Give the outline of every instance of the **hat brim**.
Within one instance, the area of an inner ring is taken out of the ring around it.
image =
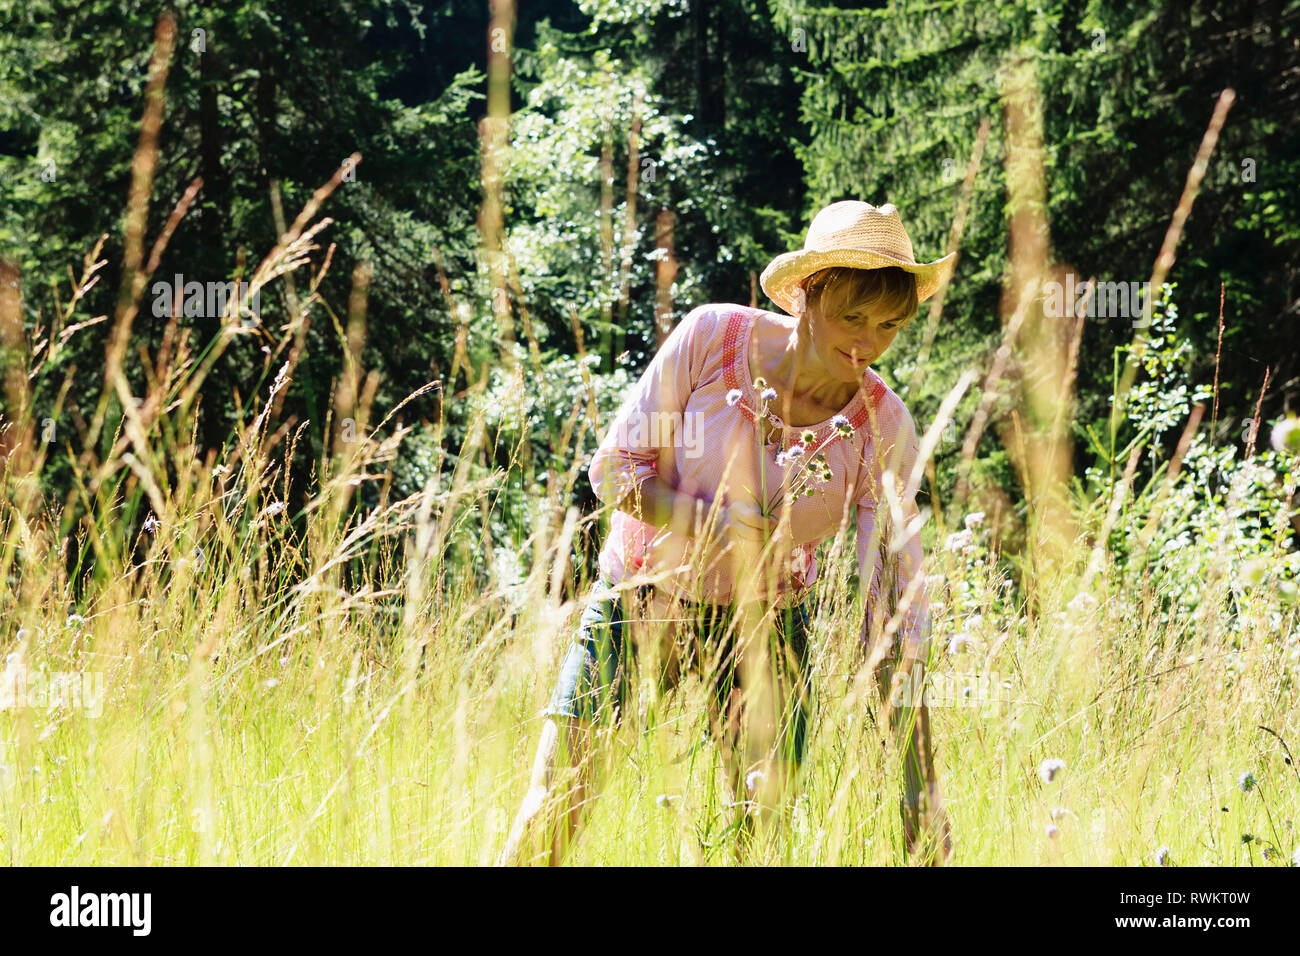
[[[856,249],[837,249],[824,251],[799,250],[778,255],[765,268],[760,278],[760,284],[767,295],[788,313],[794,314],[792,293],[802,279],[823,269],[835,267],[870,269],[897,267],[916,276],[918,304],[935,295],[946,273],[950,273],[956,261],[956,252],[928,263],[916,263],[885,253]]]

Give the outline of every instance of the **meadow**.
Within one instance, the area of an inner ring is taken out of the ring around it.
[[[4,573],[0,729],[0,842],[7,865],[481,865],[493,861],[525,789],[545,703],[589,586],[579,550],[609,515],[575,508],[571,496],[599,423],[581,401],[558,429],[557,467],[534,471],[509,448],[500,467],[502,395],[479,383],[441,402],[470,424],[454,442],[439,430],[428,479],[416,494],[395,494],[393,474],[412,426],[398,424],[403,403],[380,407],[359,359],[365,335],[365,275],[341,317],[316,294],[333,254],[323,210],[349,170],[346,163],[284,230],[211,342],[194,341],[174,314],[157,350],[135,348],[131,324],[170,233],[185,228],[186,199],[151,246],[145,227],[161,105],[146,107],[125,232],[123,293],[112,316],[83,315],[80,305],[105,263],[95,248],[35,329],[24,318],[16,274],[0,284],[5,346],[23,357],[6,375],[6,459],[0,486],[0,572]],[[974,505],[975,495],[933,501],[923,531],[933,623],[928,699],[956,865],[1300,865],[1297,687],[1300,665],[1295,499],[1300,424],[1256,418],[1245,455],[1199,424],[1217,411],[1216,383],[1187,380],[1174,285],[1157,261],[1154,319],[1129,349],[1133,376],[1116,378],[1111,420],[1078,420],[1068,393],[1077,352],[1027,339],[1057,393],[1031,416],[1054,423],[1047,445],[1081,435],[1095,464],[1075,478],[1025,444],[1015,461],[1054,504]],[[825,550],[814,610],[817,706],[806,770],[784,826],[764,828],[739,861],[754,865],[895,865],[907,863],[896,806],[900,772],[857,641],[863,615],[850,536]],[[660,700],[643,680],[629,718],[614,734],[600,795],[569,862],[590,865],[726,865],[736,862],[736,833],[697,685]],[[206,374],[219,354],[251,327],[240,314],[250,296],[289,284],[290,321],[273,333],[257,394],[244,397],[239,427],[220,452],[205,453],[195,434]],[[102,321],[111,327],[104,367],[75,373],[103,392],[76,436],[45,436],[30,396],[60,348]],[[347,351],[328,422],[285,420],[280,404],[301,358],[301,324],[310,313],[337,324]],[[526,468],[532,482],[515,552],[484,563],[495,515]],[[949,440],[952,404],[918,426],[931,453],[942,439],[975,450],[989,409]],[[290,489],[290,464],[309,425],[327,435],[304,494]],[[956,383],[992,400],[1003,383],[1006,355],[999,353]],[[526,357],[500,373],[514,395],[537,385]],[[66,500],[52,499],[42,478],[55,461],[73,475]],[[1027,519],[1030,535],[1010,554],[1003,546],[1011,509]],[[1027,312],[1027,296],[1004,341],[1010,350]],[[1213,140],[1183,196],[1189,209]]]
[[[318,486],[299,514],[286,511],[272,416],[279,375],[227,458],[200,462],[164,413],[183,397],[195,362],[182,351],[158,377],[137,423],[124,417],[110,458],[79,473],[83,520],[69,529],[33,489],[42,463],[7,473],[3,523],[6,637],[3,687],[20,698],[0,714],[0,831],[8,864],[477,864],[491,862],[522,793],[551,683],[580,608],[581,587],[565,588],[577,525],[599,519],[567,507],[559,481],[527,542],[528,569],[482,590],[461,564],[503,475],[474,479],[444,462],[421,494],[391,501],[382,489],[401,439],[359,440],[320,463]],[[1298,776],[1285,744],[1297,739],[1295,689],[1300,670],[1291,522],[1297,460],[1280,441],[1241,461],[1192,442],[1172,475],[1163,462],[1145,487],[1133,488],[1144,437],[1135,437],[1092,501],[1072,501],[1080,530],[1060,577],[1028,598],[1034,565],[1013,566],[989,544],[998,515],[951,512],[926,524],[933,631],[929,701],[958,864],[1154,864],[1282,864],[1295,861]],[[895,804],[899,766],[877,730],[875,694],[854,653],[863,609],[851,579],[851,539],[837,540],[826,556],[815,616],[818,704],[807,771],[787,827],[769,832],[746,859],[757,864],[895,864],[904,862]],[[636,714],[615,736],[607,779],[572,861],[589,864],[729,863],[734,835],[697,688],[657,701],[643,684]],[[21,698],[33,675],[102,674],[100,706],[64,692]],[[382,488],[375,504],[358,508],[355,490],[366,483]],[[69,547],[94,558],[92,573],[68,562]],[[1140,414],[1156,418],[1158,393]]]

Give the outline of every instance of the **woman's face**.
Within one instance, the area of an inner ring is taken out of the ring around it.
[[[853,306],[838,315],[823,315],[819,304],[809,305],[806,312],[812,344],[822,362],[836,380],[846,382],[860,381],[867,366],[880,358],[892,343],[903,320],[895,316],[874,314],[861,306]]]

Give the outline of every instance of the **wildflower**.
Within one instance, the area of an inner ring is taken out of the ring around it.
[[[273,689],[280,684],[280,680],[276,678],[270,678],[262,682],[262,686],[268,690]]]
[[[1065,769],[1065,762],[1059,758],[1048,758],[1041,763],[1038,771],[1041,779],[1046,783],[1051,783],[1055,778],[1057,774]]]
[[[833,477],[833,472],[829,463],[823,454],[819,454],[808,462],[808,468],[813,476],[820,484],[824,484],[830,481]]]
[[[1256,781],[1253,775],[1249,772],[1245,772],[1239,776],[1237,783],[1238,788],[1243,792],[1248,792],[1254,788]]]
[[[1300,418],[1289,416],[1275,424],[1272,429],[1270,438],[1272,446],[1277,452],[1295,454],[1300,452]]]
[[[1271,861],[1273,854],[1273,848],[1270,846],[1266,846],[1262,852],[1265,861]]]
[[[956,553],[960,551],[964,553],[964,549],[973,545],[974,541],[973,534],[968,530],[949,534],[945,541],[945,547],[951,553]]]
[[[806,453],[806,446],[801,443],[792,445],[788,452],[788,458],[792,460],[800,458]]]
[[[670,809],[672,798],[666,794],[661,794],[656,797],[656,805],[662,809]]]
[[[266,516],[272,516],[280,513],[284,511],[286,506],[283,501],[276,501],[266,508]]]
[[[790,460],[789,452],[785,451],[780,451],[775,455],[776,464],[780,467],[786,467]]]
[[[815,444],[816,438],[815,433],[811,430],[804,430],[801,435],[801,441],[806,445],[812,446],[811,445]]]
[[[159,522],[156,516],[151,514],[143,523],[143,530],[146,532],[151,534],[157,531],[159,527]]]
[[[952,654],[961,654],[969,645],[969,639],[965,633],[960,633],[950,638],[947,648],[947,653]]]
[[[854,430],[848,419],[843,414],[837,414],[832,418],[831,423],[835,430],[840,436],[845,438],[849,437],[853,434]]]
[[[729,390],[726,396],[726,401],[729,406],[733,407],[739,403],[742,397],[742,393],[740,389],[734,388]]]
[[[1157,865],[1164,866],[1172,865],[1172,861],[1170,857],[1170,850],[1167,845],[1163,845],[1155,851],[1154,857]]]
[[[755,791],[764,778],[764,774],[761,771],[755,770],[746,775],[745,781],[746,787],[751,793]]]
[[[802,494],[806,497],[811,497],[814,493],[813,487],[805,487]]]
[[[1059,833],[1059,829],[1054,825],[1050,824],[1046,826],[1046,836],[1050,839],[1056,839]]]
[[[775,401],[778,396],[776,390],[770,387],[767,387],[761,390],[760,397],[765,401]]]
[[[979,511],[967,515],[964,520],[964,524],[966,528],[972,530],[982,525],[985,517],[985,512]]]
[[[83,624],[85,619],[80,615],[74,613],[68,616],[65,623],[65,627],[79,627]]]
[[[761,376],[759,376],[754,379],[753,385],[754,389],[760,392],[767,387],[766,380]]]

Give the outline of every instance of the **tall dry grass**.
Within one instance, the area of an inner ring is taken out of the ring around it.
[[[443,452],[426,488],[391,501],[391,469],[407,430],[390,425],[399,409],[374,408],[375,378],[362,372],[367,272],[355,272],[343,378],[326,431],[332,435],[304,504],[288,510],[287,465],[309,424],[281,420],[283,400],[305,346],[301,332],[333,254],[317,247],[328,220],[316,218],[345,169],[315,194],[254,272],[250,291],[289,281],[290,320],[274,348],[274,372],[221,457],[199,456],[194,423],[205,373],[242,327],[235,302],[215,343],[191,343],[173,319],[158,353],[141,357],[149,388],[139,397],[128,386],[132,318],[151,272],[199,186],[190,190],[147,257],[144,233],[173,24],[160,20],[126,232],[125,270],[98,407],[76,444],[41,444],[28,385],[63,344],[99,319],[77,311],[104,264],[94,249],[51,330],[24,328],[21,279],[11,270],[0,285],[0,327],[27,364],[7,379],[0,564],[5,687],[30,689],[53,675],[100,675],[104,697],[65,695],[0,711],[0,839],[7,864],[479,864],[493,859],[524,789],[545,701],[583,602],[585,581],[574,589],[573,542],[598,519],[569,505],[576,467],[542,485],[520,577],[483,588],[467,570],[466,542],[482,534],[483,508],[506,476],[470,468],[493,437],[481,388],[464,395],[465,442]],[[1161,583],[1112,542],[1158,525],[1179,484],[1178,461],[1139,489],[1139,441],[1112,459],[1113,481],[1090,499],[1058,486],[1049,516],[1050,577],[1035,555],[1000,554],[1000,514],[965,515],[963,493],[927,529],[934,640],[930,658],[932,719],[958,864],[1108,864],[1173,863],[1256,864],[1293,858],[1299,780],[1284,743],[1296,740],[1294,615],[1268,590],[1235,600],[1226,573],[1208,581],[1198,615],[1170,615]],[[818,701],[806,767],[785,826],[762,830],[743,858],[754,864],[892,864],[905,862],[895,800],[900,771],[857,640],[865,609],[854,583],[853,540],[842,534],[824,552],[813,634]],[[737,834],[698,683],[660,700],[640,678],[629,719],[611,738],[599,798],[571,860],[599,864],[720,864],[732,862]],[[1023,296],[1005,314],[1005,349],[960,381],[922,439],[927,460],[959,397],[981,374],[983,399],[963,448],[969,461],[1008,363],[1039,359],[1071,378],[1077,353],[1053,351],[1042,335],[1020,352],[1017,333],[1043,319]],[[62,503],[43,498],[40,477],[55,454],[75,462],[75,491]],[[1033,419],[1059,440],[1068,390],[1036,395]],[[599,424],[580,401],[562,436],[573,456]],[[1050,447],[1041,459],[1022,458],[1030,482],[1065,482]],[[1221,543],[1211,565],[1225,568],[1235,556]],[[375,482],[378,500],[358,500],[357,487]],[[1045,264],[1017,264],[1028,282]]]

